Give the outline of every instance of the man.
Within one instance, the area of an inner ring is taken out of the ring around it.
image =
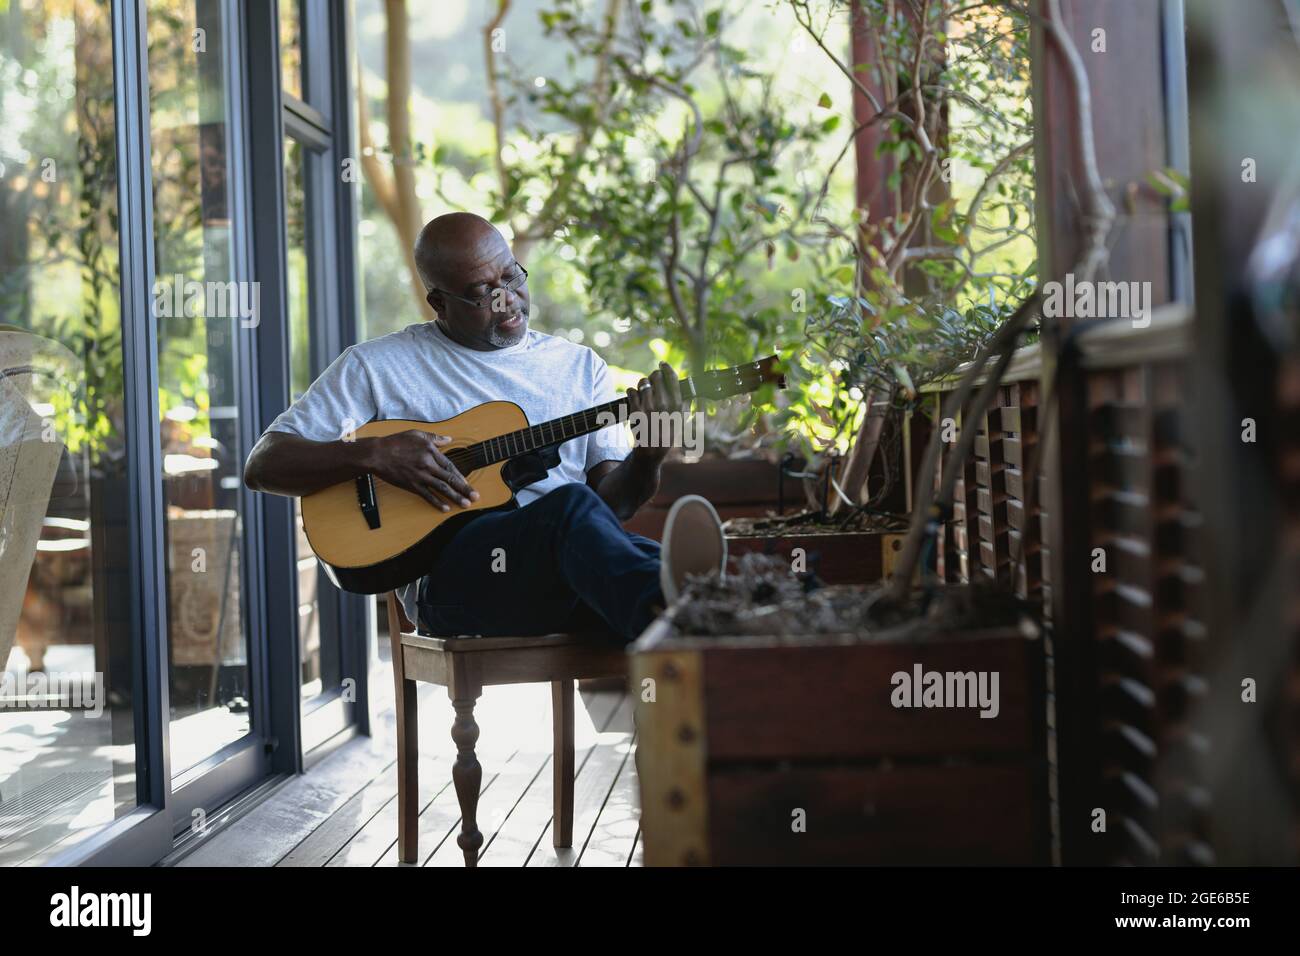
[[[478,496],[440,449],[451,439],[414,429],[379,438],[345,439],[354,428],[376,419],[442,421],[485,401],[510,400],[521,406],[532,424],[584,410],[615,397],[606,364],[589,349],[530,329],[527,275],[498,231],[486,219],[467,213],[450,213],[428,222],[417,239],[414,257],[436,319],[346,349],[294,405],[275,419],[251,452],[243,476],[252,490],[299,497],[370,472],[446,511],[468,506]],[[675,503],[665,530],[664,563],[658,542],[626,532],[620,524],[655,494],[667,447],[629,446],[623,425],[561,444],[558,463],[540,480],[516,492],[520,509],[481,515],[457,531],[426,576],[400,590],[407,616],[431,634],[522,635],[574,630],[611,632],[626,642],[636,638],[680,586],[686,574],[721,570],[726,548],[715,511],[705,500],[693,496]],[[664,364],[627,393],[630,414],[670,413],[683,408],[677,375]]]

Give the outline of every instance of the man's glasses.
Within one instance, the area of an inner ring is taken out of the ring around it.
[[[527,281],[528,272],[523,266],[516,262],[517,273],[508,278],[503,286],[490,289],[483,295],[473,298],[458,295],[432,287],[429,292],[437,292],[448,297],[462,302],[476,309],[481,309],[488,305],[498,292],[510,292],[518,289]]]

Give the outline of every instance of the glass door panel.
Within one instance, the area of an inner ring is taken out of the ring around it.
[[[312,274],[308,238],[306,191],[306,149],[290,136],[284,143],[285,173],[287,278],[290,340],[290,379],[291,399],[296,401],[314,380]],[[321,594],[332,595],[332,584],[324,577],[302,527],[300,502],[295,498],[295,515],[299,637],[301,652],[301,695],[305,705],[340,686],[341,662],[337,629],[323,619]]]
[[[302,37],[302,18],[298,0],[280,0],[278,7],[281,60],[282,92],[300,100],[304,99],[302,87],[303,61],[301,37]]]
[[[223,68],[224,6],[212,0],[150,0],[147,6],[156,277],[153,305],[158,327],[158,370],[167,571],[171,758],[173,779],[249,733],[254,705],[241,588],[241,480],[243,460],[238,435],[238,336],[252,334],[260,307],[260,290],[254,283],[233,281],[231,224],[228,206],[228,98]]]

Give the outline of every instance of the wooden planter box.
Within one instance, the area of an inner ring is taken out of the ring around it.
[[[728,533],[726,537],[729,557],[755,552],[777,556],[794,564],[799,548],[806,570],[815,571],[819,579],[831,585],[876,584],[890,575],[906,534],[871,531],[851,531],[838,533],[800,534],[744,535]]]
[[[815,865],[838,864],[926,865],[1045,864],[1050,860],[1043,642],[1012,628],[947,634],[919,641],[866,640],[851,635],[790,639],[752,637],[680,638],[664,616],[633,645],[632,676],[637,695],[637,758],[645,865]],[[999,673],[998,715],[984,719],[976,707],[898,708],[891,701],[895,672],[913,673],[917,664],[925,671]],[[806,832],[795,831],[802,810]]]
[[[675,499],[688,494],[697,494],[709,499],[724,521],[734,517],[761,517],[777,511],[779,465],[762,459],[731,460],[706,458],[697,462],[669,461],[663,465],[659,489],[654,497],[624,524],[627,530],[659,540],[668,511]],[[803,507],[804,499],[797,481],[790,479],[787,483],[787,508]]]

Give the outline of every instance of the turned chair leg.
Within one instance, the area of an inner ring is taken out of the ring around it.
[[[398,843],[399,861],[403,863],[415,863],[418,855],[419,790],[418,783],[418,705],[416,680],[398,678],[398,699],[396,703],[398,767],[398,820],[399,838]]]
[[[554,794],[553,845],[558,848],[568,848],[572,846],[572,835],[574,810],[575,762],[574,729],[574,680],[567,679],[552,681],[553,703],[553,790]]]
[[[478,855],[484,841],[483,834],[478,830],[476,814],[481,787],[482,769],[477,759],[474,748],[479,736],[479,728],[472,715],[478,694],[472,696],[452,697],[456,716],[450,733],[457,747],[457,757],[452,770],[453,781],[462,815],[462,828],[456,842],[463,852],[466,867],[476,867]]]

